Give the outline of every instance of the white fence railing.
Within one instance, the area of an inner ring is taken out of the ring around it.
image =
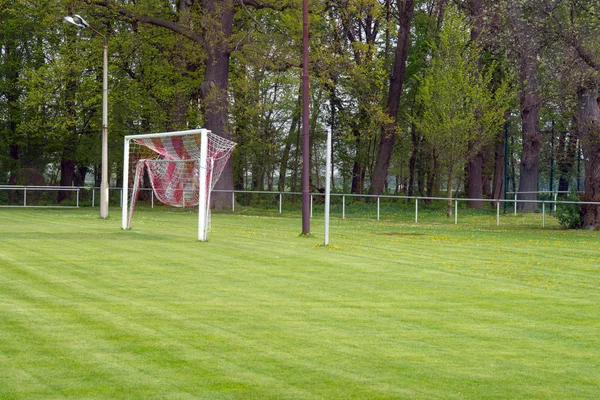
[[[58,208],[77,208],[81,206],[81,192],[91,192],[91,206],[95,207],[96,192],[101,188],[93,187],[35,186],[11,185],[0,185],[0,207],[35,207]],[[546,225],[546,212],[549,205],[554,212],[558,204],[587,204],[600,205],[600,202],[585,202],[563,201],[558,198],[559,192],[530,192],[540,194],[552,194],[552,200],[530,200],[518,199],[518,193],[510,192],[515,197],[511,199],[481,199],[434,197],[387,195],[350,194],[331,193],[332,198],[341,198],[342,212],[342,219],[346,218],[347,198],[353,198],[374,199],[376,203],[376,218],[380,221],[381,213],[381,199],[408,200],[414,201],[414,220],[417,224],[419,220],[419,203],[426,201],[450,201],[453,205],[454,224],[458,224],[459,211],[458,204],[465,201],[495,203],[496,213],[496,223],[500,226],[501,204],[513,204],[513,214],[517,215],[517,203],[536,203],[541,205],[542,227]],[[72,199],[69,205],[53,204],[40,205],[28,200],[28,195],[42,192],[51,193],[60,191],[67,191],[75,194],[74,206]],[[250,191],[240,190],[214,190],[214,192],[231,193],[231,210],[235,213],[236,201],[236,194],[261,195],[270,195],[278,197],[278,210],[281,215],[285,196],[301,196],[301,192]],[[310,208],[311,218],[313,215],[313,202],[315,197],[325,197],[324,193],[311,193],[310,200]],[[119,205],[122,204],[122,188],[109,188],[111,192],[119,191]],[[140,190],[151,192],[150,201],[152,207],[154,207],[154,196],[152,189],[144,188]],[[1,195],[6,191],[12,192],[12,202],[2,201],[10,197]],[[15,200],[16,194],[23,192],[19,199]]]
[[[0,185],[0,195],[2,191],[7,191],[11,194],[7,198],[13,197],[12,201],[4,203],[0,197],[0,207],[50,207],[73,208],[79,207],[79,196],[81,188],[68,186],[35,186],[13,185]],[[68,192],[75,193],[75,205],[57,205],[59,204],[44,205],[34,204],[39,202],[39,200],[35,194],[50,193],[54,192]],[[17,194],[22,191],[22,197],[19,198],[20,202],[17,203]],[[31,199],[32,195],[37,198],[33,200]],[[28,205],[28,195],[31,197]]]

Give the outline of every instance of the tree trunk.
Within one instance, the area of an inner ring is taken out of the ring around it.
[[[364,161],[364,157],[362,155],[362,147],[361,149],[362,142],[360,129],[356,125],[353,129],[353,133],[355,146],[355,155],[354,159],[352,172],[351,193],[356,194],[362,194],[364,187],[365,169],[363,165]]]
[[[470,199],[479,199],[483,198],[483,172],[484,158],[479,144],[480,138],[475,138],[469,145],[469,154],[475,151],[472,159],[468,161],[467,170],[467,197]],[[469,8],[473,21],[470,35],[472,42],[477,42],[483,28],[483,4],[482,0],[469,0]],[[483,208],[483,201],[467,200],[467,208],[479,209]],[[482,66],[482,61],[480,57],[478,61],[479,71]]]
[[[484,174],[483,177],[483,183],[482,181],[483,189],[483,194],[484,198],[490,198],[492,197],[491,184],[492,180],[489,175]],[[484,173],[485,171],[485,166],[484,168]]]
[[[425,196],[427,191],[426,182],[426,178],[425,178],[427,170],[426,165],[426,159],[427,153],[421,150],[419,155],[417,159],[416,176],[417,174],[416,181],[418,191],[421,196]]]
[[[85,166],[80,166],[77,168],[77,172],[74,178],[74,186],[82,186],[85,184],[85,180],[88,170],[89,169]]]
[[[230,57],[229,42],[232,33],[234,9],[232,0],[204,0],[205,15],[203,23],[206,33],[203,45],[206,53],[206,66],[205,79],[201,86],[205,127],[217,135],[227,139],[231,139],[228,121],[228,93],[229,61]],[[232,161],[230,157],[215,187],[215,190],[233,190],[233,174]],[[211,197],[213,208],[221,209],[230,206],[231,198],[231,193],[214,192]]]
[[[353,164],[352,177],[351,189],[351,193],[356,194],[361,194],[363,193],[365,173],[365,170],[356,159]]]
[[[453,213],[452,200],[453,194],[453,190],[452,186],[453,182],[453,175],[452,173],[448,173],[447,180],[447,217],[452,217]]]
[[[299,126],[297,130],[295,153],[294,162],[294,167],[293,167],[291,179],[292,179],[292,192],[294,193],[292,196],[292,202],[296,204],[297,198],[299,175],[300,164],[301,142],[301,130]]]
[[[436,183],[439,166],[437,155],[434,152],[431,157],[432,161],[432,166],[428,172],[427,187],[426,191],[427,197],[435,197],[436,191],[437,193],[436,187]],[[428,200],[425,202],[431,203],[433,200]]]
[[[263,191],[264,189],[264,169],[263,165],[259,163],[255,163],[252,167],[252,190],[255,191]]]
[[[418,134],[414,122],[411,126],[411,131],[412,149],[411,156],[409,162],[409,178],[408,189],[407,196],[413,196],[414,191],[415,179],[415,171],[417,160],[421,139]]]
[[[600,96],[597,83],[592,86],[581,91],[578,96],[578,117],[579,133],[582,143],[585,166],[585,191],[582,200],[586,202],[596,202],[600,201]],[[600,205],[590,204],[582,206],[583,229],[587,229],[596,230],[600,228]]]
[[[288,167],[289,158],[291,150],[291,146],[294,138],[297,134],[297,130],[299,129],[300,113],[294,112],[287,139],[285,143],[280,164],[279,175],[278,190],[281,192],[285,191],[286,175]]]
[[[77,88],[77,78],[74,71],[70,70],[66,77],[67,81],[65,91],[65,103],[68,117],[65,135],[62,145],[63,145],[60,167],[60,186],[72,186],[74,182],[76,165],[76,143],[77,135],[76,116],[77,114],[75,100],[75,95]],[[71,199],[72,191],[59,191],[57,197],[59,203],[67,199]]]
[[[173,96],[172,101],[167,106],[169,111],[167,117],[167,131],[175,131],[187,129],[188,115],[188,107],[190,96],[183,93],[180,93]],[[175,43],[176,53],[173,59],[173,64],[176,68],[179,74],[183,76],[196,69],[197,67],[191,65],[186,58],[185,51],[185,42],[187,39],[181,35],[178,35]],[[191,27],[191,19],[190,15],[193,2],[192,0],[177,0],[177,13],[179,20],[179,24],[187,28]]]
[[[16,144],[9,144],[9,169],[10,173],[9,184],[13,185],[16,184],[16,179],[19,168],[20,160],[20,147]],[[11,133],[15,131],[13,130]]]
[[[504,198],[504,189],[508,182],[505,182],[505,157],[507,156],[505,150],[505,135],[503,131],[499,131],[499,133],[496,141],[495,156],[494,170],[493,185],[493,191],[492,196],[494,200],[499,200]]]
[[[522,76],[522,82],[525,88],[520,100],[522,121],[522,140],[523,144],[520,174],[519,195],[518,200],[536,200],[537,196],[539,175],[539,166],[541,143],[541,132],[539,128],[539,109],[540,105],[539,96],[537,85],[537,60],[535,56],[525,57],[523,68],[526,70]],[[519,203],[518,208],[523,211],[537,211],[538,205],[532,201],[528,203]]]
[[[468,162],[467,169],[467,197],[470,199],[481,199],[483,196],[483,166],[484,162],[483,155],[479,152]],[[476,200],[467,200],[467,208],[478,209],[483,208],[483,202]],[[471,147],[472,143],[468,146]]]
[[[391,156],[394,146],[397,127],[397,116],[400,104],[400,96],[401,96],[409,44],[411,23],[414,12],[414,0],[397,0],[399,13],[399,23],[397,39],[397,45],[392,73],[390,79],[390,83],[387,101],[386,116],[386,120],[383,124],[375,165],[371,178],[371,188],[370,190],[372,194],[382,194],[384,189]]]
[[[522,122],[522,153],[520,171],[520,178],[518,200],[537,200],[537,195],[539,179],[539,167],[541,143],[541,132],[539,126],[539,115],[540,103],[538,85],[538,46],[535,34],[531,29],[531,25],[522,14],[520,5],[514,2],[514,24],[519,30],[518,38],[520,42],[519,57],[519,76],[522,89],[520,100],[520,107]],[[518,203],[518,208],[523,211],[537,211],[539,205],[534,202]]]

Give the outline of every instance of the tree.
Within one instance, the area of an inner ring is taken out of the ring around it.
[[[539,116],[541,104],[538,74],[538,57],[540,53],[540,32],[536,29],[539,25],[540,11],[533,0],[524,0],[517,2],[508,1],[503,10],[509,18],[502,23],[509,36],[508,46],[516,64],[521,86],[520,101],[520,107],[522,130],[522,150],[518,199],[527,201],[519,203],[519,209],[526,211],[537,211],[537,204],[533,201],[537,199],[541,142],[541,131],[539,125]]]
[[[318,84],[323,81],[323,88],[329,92],[331,107],[331,114],[336,117],[330,123],[336,127],[334,138],[339,160],[347,166],[345,174],[351,181],[349,188],[352,193],[363,193],[368,176],[372,169],[377,137],[373,132],[380,128],[382,115],[382,99],[385,94],[385,86],[387,54],[382,53],[380,45],[390,17],[380,2],[376,0],[332,0],[326,19],[329,35],[318,35],[320,45],[313,47],[320,67],[316,70]]]
[[[467,197],[470,199],[478,199],[483,198],[483,177],[484,155],[482,146],[478,142],[473,142],[469,144],[470,149],[479,148],[472,158],[467,164]],[[468,5],[468,9],[472,20],[470,34],[470,38],[473,42],[478,43],[484,26],[484,2],[481,0],[469,0]],[[483,202],[471,200],[467,202],[467,208],[483,208]],[[480,57],[478,65],[481,68],[483,62]],[[477,136],[486,136],[483,133]],[[474,118],[479,118],[476,114]]]
[[[490,142],[496,132],[502,129],[503,116],[510,100],[511,93],[506,79],[495,87],[493,86],[496,63],[480,67],[479,62],[480,49],[475,43],[470,41],[468,23],[454,6],[448,6],[440,35],[439,45],[435,47],[430,67],[424,72],[417,98],[423,113],[411,117],[412,121],[423,134],[426,141],[432,146],[434,156],[441,169],[445,172],[448,200],[448,216],[452,214],[451,201],[455,179],[464,169],[467,164],[480,151],[480,147]]]
[[[600,49],[597,2],[560,1],[555,4],[542,4],[545,18],[538,30],[551,43],[560,43],[560,57],[551,57],[556,69],[562,72],[562,102],[572,101],[576,105],[572,109],[572,115],[577,134],[583,153],[585,173],[585,191],[581,200],[593,202],[600,200]],[[600,229],[600,205],[582,205],[583,228],[588,229]],[[562,166],[568,168],[568,162]]]
[[[390,162],[391,155],[394,147],[398,124],[397,120],[404,79],[404,74],[406,70],[406,62],[408,55],[411,23],[414,15],[414,0],[397,0],[397,4],[399,19],[396,47],[392,69],[389,80],[389,88],[386,105],[385,117],[382,123],[381,135],[377,152],[374,169],[371,178],[371,185],[370,192],[374,194],[382,194],[384,189]]]
[[[32,118],[32,113],[24,103],[28,95],[27,81],[25,78],[29,70],[42,65],[44,61],[44,46],[55,42],[56,36],[51,35],[46,41],[42,41],[39,35],[46,32],[45,27],[46,19],[44,13],[51,13],[55,8],[50,4],[43,13],[37,5],[22,1],[0,2],[0,72],[0,182],[14,184],[19,170],[24,167],[35,168],[41,171],[45,165],[46,159],[38,156],[44,150],[44,143],[49,144],[43,134],[35,130],[24,129],[24,123]]]

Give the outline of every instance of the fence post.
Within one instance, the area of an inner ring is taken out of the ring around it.
[[[79,199],[80,189],[78,186],[76,189],[76,207],[79,208]]]
[[[545,225],[545,203],[546,202],[542,201],[542,226],[544,229]]]
[[[27,201],[27,186],[24,186],[24,207],[26,207]]]
[[[415,223],[418,223],[418,197],[415,197]]]
[[[235,190],[232,190],[232,212],[235,212]]]
[[[96,206],[95,205],[95,189],[92,185],[92,207]]]
[[[154,191],[155,190],[151,189],[151,207],[153,210],[154,206]]]
[[[553,212],[556,213],[556,208],[557,206],[556,201],[557,203],[558,192],[555,192],[554,195]]]
[[[342,219],[345,219],[345,196],[343,193],[342,198]]]
[[[311,193],[310,198],[310,218],[314,217],[313,216],[313,196]]]
[[[282,214],[282,194],[280,191],[279,196],[279,214]]]
[[[458,199],[455,199],[455,224],[459,223],[458,222]]]
[[[497,201],[496,205],[497,210],[497,214],[496,219],[497,219],[496,223],[497,221],[497,226],[501,225],[500,224],[500,201]]]
[[[514,202],[514,214],[516,217],[517,213],[517,194],[515,191]]]
[[[380,218],[380,197],[378,194],[377,199],[377,219],[379,222]]]

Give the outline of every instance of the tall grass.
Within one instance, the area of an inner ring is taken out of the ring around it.
[[[371,218],[332,219],[330,247],[322,247],[322,220],[314,218],[311,237],[301,238],[298,214],[249,215],[213,214],[210,242],[196,243],[196,213],[160,208],[137,211],[133,231],[122,231],[116,208],[108,221],[97,218],[97,210],[0,210],[0,398],[201,398],[270,399],[355,398],[596,398],[600,388],[600,237],[597,233],[540,228],[539,215],[520,215],[497,228],[489,215],[465,215],[457,226],[436,219],[415,224],[400,217],[378,222]]]

